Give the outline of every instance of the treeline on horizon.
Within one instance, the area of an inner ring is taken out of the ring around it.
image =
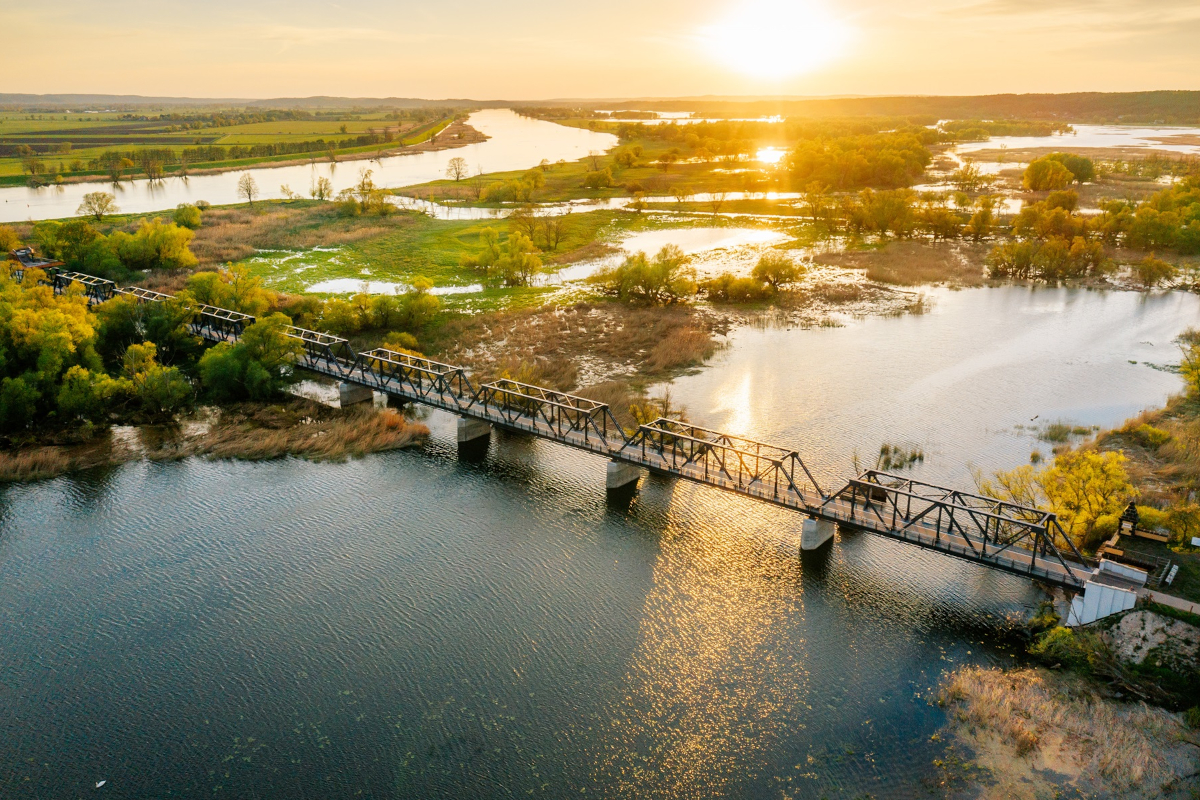
[[[1137,123],[1200,124],[1200,91],[1150,91],[1122,93],[1012,94],[969,96],[907,96],[780,100],[714,101],[701,98],[634,101],[603,104],[605,108],[613,110],[688,111],[719,117],[757,117],[778,115],[788,117],[932,117],[936,119],[1009,119],[1013,118],[1091,123]],[[555,102],[544,106],[562,106]]]

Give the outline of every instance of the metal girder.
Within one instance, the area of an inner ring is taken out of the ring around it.
[[[159,302],[174,299],[174,295],[154,291],[138,287],[126,287],[113,289],[115,294],[126,296],[133,296],[140,302]]]
[[[667,469],[681,472],[690,467],[704,477],[732,482],[736,487],[768,489],[774,499],[782,499],[790,493],[798,501],[805,503],[826,497],[818,483],[795,451],[665,418],[660,418],[649,424],[641,425],[626,446],[626,450],[639,451],[643,458],[653,455],[665,462]],[[817,496],[805,491],[810,486]]]
[[[55,294],[62,294],[71,284],[76,283],[81,284],[90,304],[99,304],[111,298],[116,288],[115,282],[110,280],[75,272],[64,272],[56,270],[51,279]]]
[[[511,423],[526,422],[540,430],[544,427],[560,437],[572,432],[582,434],[585,441],[598,440],[598,444],[623,446],[626,441],[625,434],[607,404],[565,393],[507,379],[502,379],[480,386],[475,401],[485,409],[498,412],[503,420]]]
[[[288,326],[285,331],[287,337],[302,343],[304,352],[300,359],[300,366],[309,366],[323,372],[341,377],[349,376],[355,361],[355,352],[349,347],[348,340],[325,333],[300,328],[293,326]]]
[[[892,474],[871,470],[851,481],[823,504],[823,509],[838,521],[900,535],[911,531],[914,536],[930,537],[935,546],[945,540],[964,545],[973,559],[985,563],[1003,560],[1007,569],[1037,574],[1060,568],[1065,574],[1065,583],[1081,583],[1076,574],[1089,563],[1065,533],[1055,514],[1037,508],[938,486]]]
[[[193,334],[210,341],[236,341],[247,327],[255,322],[255,317],[243,313],[201,304],[196,307],[196,317],[190,325]]]
[[[382,391],[409,397],[447,408],[463,410],[475,402],[476,390],[462,368],[405,353],[378,348],[368,352],[359,353],[352,368],[352,376],[360,382]]]

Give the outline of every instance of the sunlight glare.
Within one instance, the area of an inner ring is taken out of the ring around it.
[[[843,54],[850,40],[850,28],[847,23],[831,14],[820,0],[744,0],[733,6],[722,20],[701,30],[700,39],[711,54],[731,67],[750,76],[767,79],[782,79],[811,71]]]

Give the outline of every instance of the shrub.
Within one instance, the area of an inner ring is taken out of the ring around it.
[[[1076,632],[1062,626],[1053,628],[1038,638],[1029,650],[1031,654],[1050,665],[1060,665],[1076,669],[1085,668],[1089,665],[1089,657],[1093,649],[1092,644],[1085,634]]]
[[[796,282],[802,275],[804,270],[800,267],[789,257],[782,253],[776,252],[768,252],[763,254],[751,273],[755,280],[768,284],[775,289]]]
[[[665,304],[680,301],[695,294],[697,290],[695,271],[687,267],[687,258],[677,246],[667,245],[650,260],[643,251],[628,256],[620,266],[602,271],[590,277],[589,282],[598,285],[602,291],[628,301],[655,304]]]
[[[1200,707],[1193,707],[1188,709],[1184,714],[1184,721],[1191,729],[1200,729]]]
[[[774,294],[774,289],[768,284],[752,278],[739,277],[726,272],[700,283],[700,288],[710,300],[718,302],[741,303],[754,302],[767,299]]]
[[[202,215],[200,209],[195,205],[183,203],[177,206],[172,216],[173,221],[176,225],[193,230],[199,229],[202,224]]]

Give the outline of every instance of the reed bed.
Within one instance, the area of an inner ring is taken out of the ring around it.
[[[967,666],[947,676],[941,688],[941,699],[948,708],[952,720],[979,733],[992,734],[1014,749],[1018,756],[1030,756],[1053,742],[1058,756],[1070,760],[1084,778],[1102,779],[1105,789],[1114,792],[1113,796],[1133,796],[1139,787],[1156,788],[1180,779],[1178,750],[1185,747],[1186,731],[1177,717],[1164,710],[1141,703],[1120,703],[1099,697],[1078,679],[1038,669],[1005,670]]]

